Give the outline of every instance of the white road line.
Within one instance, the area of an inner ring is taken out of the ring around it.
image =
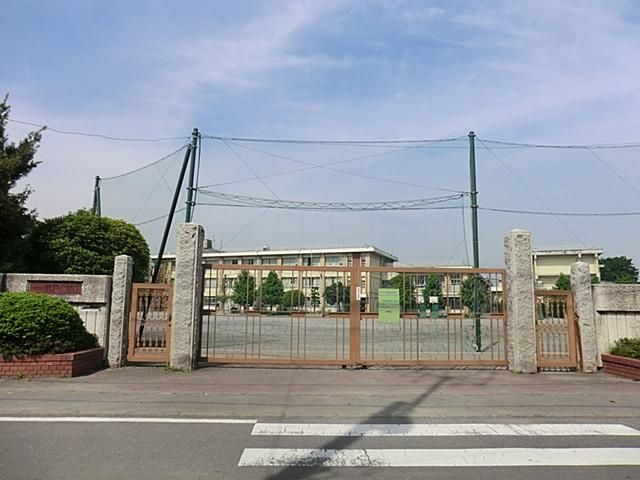
[[[0,422],[51,422],[84,423],[154,423],[177,424],[253,424],[257,423],[257,419],[241,419],[195,418],[164,418],[142,417],[0,417]]]
[[[347,449],[341,450],[276,448],[270,449],[251,448],[244,451],[237,466],[316,466],[320,465],[328,467],[472,467],[521,466],[585,466],[640,465],[640,448],[537,448],[437,449]]]
[[[486,435],[497,436],[592,436],[597,435],[640,436],[640,431],[622,424],[304,424],[282,423],[257,423],[252,430],[252,435],[289,436],[324,436],[341,437],[387,436],[391,437],[402,436],[482,436]]]

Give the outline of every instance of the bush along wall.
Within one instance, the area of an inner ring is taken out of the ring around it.
[[[103,349],[98,347],[97,338],[86,330],[77,312],[65,300],[55,297],[27,292],[15,293],[6,292],[0,294],[0,376],[70,376],[87,373],[101,367],[103,363]]]
[[[640,380],[640,338],[622,338],[615,342],[610,354],[602,354],[603,370],[607,373],[635,380]]]

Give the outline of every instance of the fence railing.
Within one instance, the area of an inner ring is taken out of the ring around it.
[[[506,365],[506,329],[505,272],[501,269],[433,269],[406,267],[361,267],[357,258],[351,266],[249,265],[205,264],[201,357],[209,362],[315,364],[412,364]],[[390,292],[397,293],[396,312],[389,315],[381,296]]]

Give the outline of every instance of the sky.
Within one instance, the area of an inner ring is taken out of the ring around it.
[[[205,137],[202,142],[199,185],[217,185],[209,190],[257,197],[330,202],[357,202],[429,198],[469,190],[467,133],[473,129],[479,138],[541,144],[606,144],[638,141],[640,96],[640,16],[634,1],[321,1],[61,1],[1,0],[4,26],[0,31],[0,92],[10,92],[11,118],[46,125],[54,129],[132,138],[182,137],[159,142],[126,142],[46,131],[37,157],[42,162],[25,180],[34,190],[29,202],[42,219],[91,206],[94,176],[110,177],[144,166],[182,147],[194,126],[207,135],[258,138],[353,140],[461,138],[446,144],[420,144],[419,148],[364,147],[238,142],[231,144]],[[456,209],[437,211],[350,213],[247,209],[198,205],[194,219],[205,226],[207,237],[223,249],[256,249],[262,246],[313,247],[372,244],[396,254],[402,262],[438,265],[468,263],[471,248],[469,212]],[[639,149],[511,149],[476,141],[480,207],[563,212],[640,212]],[[516,227],[532,231],[535,246],[599,246],[607,256],[627,255],[640,265],[639,217],[576,217],[532,216],[479,211],[481,266],[502,266],[504,233]],[[182,156],[182,151],[136,174],[103,182],[103,213],[138,223],[166,214]],[[153,249],[157,249],[164,224],[162,220],[139,226]],[[333,169],[313,168],[284,175],[268,176],[301,167],[300,162],[321,164],[358,158]],[[18,140],[34,127],[11,122],[10,138]],[[198,201],[215,200],[200,193]]]

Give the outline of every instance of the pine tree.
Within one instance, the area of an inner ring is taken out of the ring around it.
[[[30,186],[25,186],[21,191],[12,192],[18,181],[30,173],[40,162],[34,160],[41,138],[41,130],[30,133],[17,144],[9,141],[6,134],[6,128],[10,111],[7,94],[0,104],[0,271],[6,272],[17,271],[22,271],[26,270],[27,237],[35,223],[35,211],[27,209],[26,204],[29,195],[32,191]]]
[[[258,299],[262,305],[269,306],[277,305],[281,304],[284,291],[283,283],[275,271],[271,271],[263,282],[258,294]]]

